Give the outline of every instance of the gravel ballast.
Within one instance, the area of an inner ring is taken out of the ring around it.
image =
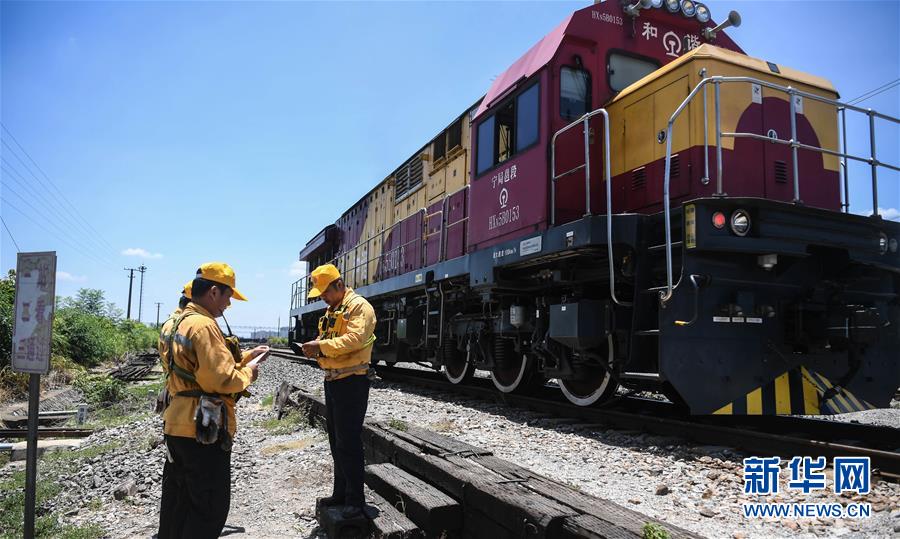
[[[680,439],[614,430],[584,430],[557,424],[540,415],[495,404],[379,381],[372,386],[368,417],[378,420],[397,420],[434,430],[489,450],[496,455],[595,496],[601,497],[708,537],[895,537],[900,531],[900,485],[876,481],[869,496],[838,497],[828,490],[804,494],[786,488],[787,467],[783,465],[781,492],[764,500],[743,494],[742,458],[748,456],[724,447],[692,447]],[[251,389],[255,396],[242,400],[238,406],[238,430],[232,458],[232,500],[228,523],[248,537],[310,536],[317,529],[313,514],[315,498],[331,493],[331,459],[325,433],[300,423],[289,434],[277,434],[263,423],[274,414],[260,403],[284,381],[321,393],[322,375],[316,368],[273,357],[261,367],[261,377]],[[99,431],[86,439],[83,447],[108,447],[102,454],[79,463],[78,471],[60,480],[65,490],[52,504],[68,523],[98,523],[113,537],[148,537],[156,531],[164,450],[160,418],[148,414],[124,426]],[[742,503],[766,502],[792,503],[870,502],[873,516],[866,519],[752,519],[742,516]],[[900,425],[900,408],[876,411],[879,424]],[[117,488],[134,493],[115,500]],[[0,479],[12,472],[10,466],[0,471]]]

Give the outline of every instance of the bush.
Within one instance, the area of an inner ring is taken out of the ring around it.
[[[267,340],[269,345],[276,346],[287,346],[288,342],[288,339],[284,337],[269,337]]]
[[[110,319],[79,310],[74,307],[64,307],[57,310],[54,321],[54,333],[58,335],[54,340],[54,345],[59,344],[62,349],[56,351],[84,365],[92,366],[113,358],[123,352],[122,337],[118,333],[116,324]]]
[[[125,386],[122,382],[104,374],[95,374],[97,375],[84,374],[76,378],[74,384],[84,395],[88,403],[101,406],[106,405],[120,401],[125,395]]]
[[[44,380],[47,384],[66,383],[83,372],[82,366],[93,366],[119,357],[130,351],[150,349],[156,347],[157,329],[134,321],[122,320],[121,311],[105,300],[103,290],[81,289],[74,298],[58,298],[54,316],[51,355],[52,375]],[[12,372],[9,367],[11,363],[12,335],[14,320],[15,272],[10,271],[6,278],[0,278],[0,402],[13,398],[19,398],[27,394],[27,376]]]
[[[123,320],[118,323],[118,330],[123,339],[122,344],[123,348],[122,352],[157,348],[159,332],[154,328],[133,320]]]
[[[0,278],[0,368],[11,364],[11,349],[14,318],[15,270],[9,270],[7,278]]]

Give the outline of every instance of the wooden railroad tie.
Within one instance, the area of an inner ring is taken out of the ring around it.
[[[367,493],[367,498],[381,513],[372,523],[378,537],[465,537],[495,539],[528,537],[551,538],[640,538],[646,523],[656,524],[667,530],[671,538],[699,538],[696,534],[637,512],[610,501],[594,497],[495,456],[489,451],[435,432],[413,426],[398,430],[380,422],[367,421],[363,428],[363,440],[366,463],[366,484],[375,492]],[[320,420],[326,408],[322,400],[297,387],[290,387],[289,398],[282,399],[285,406],[299,405],[309,409],[311,422]],[[328,531],[329,516],[320,517],[320,524]]]

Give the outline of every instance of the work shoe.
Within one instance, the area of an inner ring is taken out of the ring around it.
[[[324,507],[327,506],[334,506],[343,505],[345,502],[345,497],[343,496],[331,495],[331,496],[320,498],[318,501],[319,505]]]
[[[344,508],[341,513],[342,518],[348,520],[365,517],[365,515],[362,507],[358,506],[351,505]]]

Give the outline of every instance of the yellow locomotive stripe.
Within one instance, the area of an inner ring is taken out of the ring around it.
[[[810,374],[805,367],[801,367],[802,379],[803,400],[804,404],[804,413],[808,415],[816,415],[821,413],[820,411],[819,394],[817,386],[811,378]]]
[[[853,406],[854,410],[858,411],[867,409],[857,397],[848,391],[844,391],[843,394],[847,399]]]
[[[730,403],[712,413],[715,415],[732,415],[733,413],[733,405],[734,404]]]
[[[776,378],[774,382],[775,390],[776,413],[788,415],[791,414],[790,387],[788,378],[790,373],[786,372]]]
[[[734,415],[736,409],[741,410],[746,401],[746,415],[777,414],[781,415],[800,414],[812,415],[845,413],[875,408],[870,403],[856,396],[845,388],[838,387],[836,392],[826,401],[822,401],[822,397],[833,387],[832,383],[823,375],[800,365],[798,378],[797,371],[786,371],[770,382],[752,390],[739,400],[731,402],[712,412],[715,415]],[[775,408],[770,410],[771,401],[764,402],[764,397],[769,400],[774,392]],[[794,375],[793,384],[791,378],[792,372]]]
[[[747,415],[762,415],[762,389],[760,386],[746,395],[747,403]]]

